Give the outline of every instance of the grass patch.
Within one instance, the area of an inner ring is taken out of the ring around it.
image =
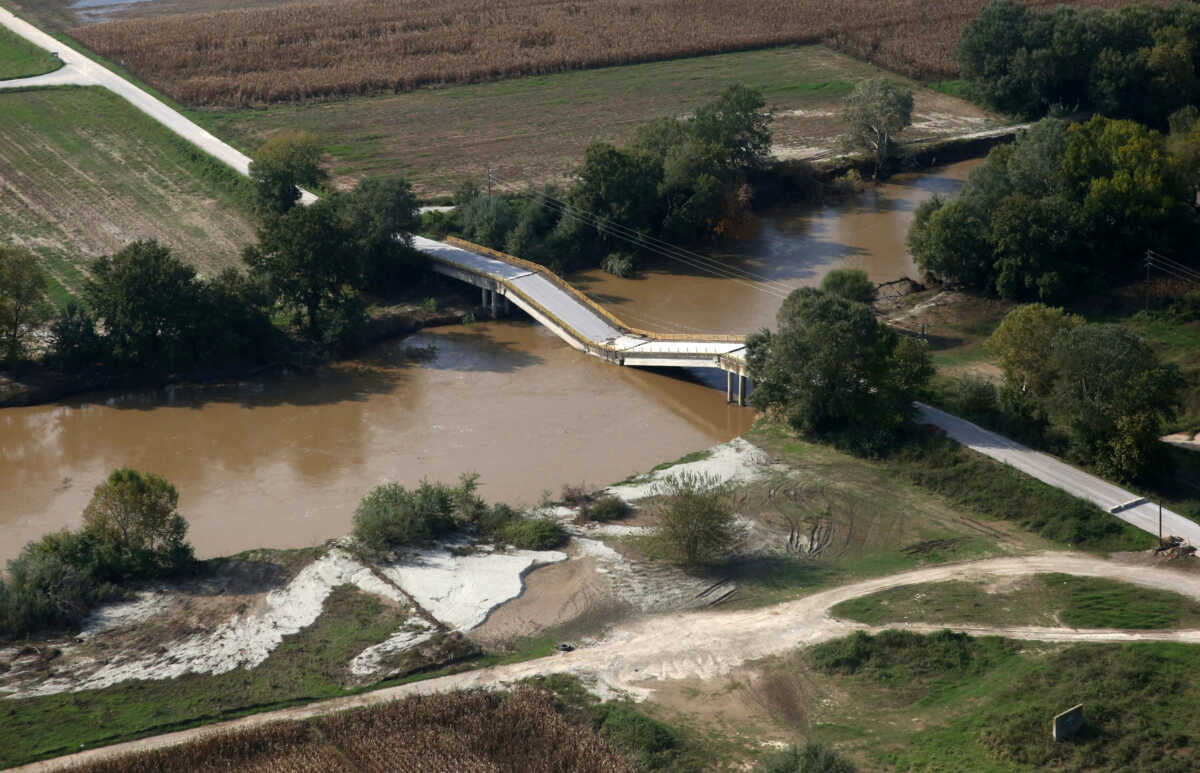
[[[169,680],[125,682],[105,689],[4,701],[0,706],[0,766],[7,767],[96,746],[228,719],[290,705],[348,694],[346,664],[362,650],[389,637],[404,618],[386,607],[376,598],[347,585],[334,589],[314,625],[286,638],[262,665],[252,670],[239,669],[220,675],[190,674]]]
[[[861,633],[802,652],[774,669],[794,673],[810,668],[821,683],[817,688],[843,697],[829,702],[813,717],[813,734],[867,761],[869,768],[922,771],[1031,771],[1048,769],[1070,771],[1189,771],[1197,769],[1192,749],[1200,724],[1194,708],[1200,693],[1191,675],[1200,664],[1200,647],[1167,643],[1062,646],[1009,641],[993,637],[976,638],[946,632],[925,636],[893,630],[874,637]],[[1050,739],[1050,718],[1077,703],[1084,704],[1085,730],[1073,740],[1056,743]]]
[[[28,77],[53,72],[62,66],[61,60],[5,28],[0,28],[0,80],[4,80]]]
[[[1172,592],[1146,588],[1103,578],[1094,578],[1052,573],[1019,580],[1014,586],[989,588],[979,583],[960,581],[918,584],[888,590],[840,603],[831,610],[832,615],[872,625],[901,622],[1055,626],[1082,628],[1155,629],[1181,627],[1200,627],[1200,604],[1184,596]]]
[[[971,97],[969,81],[961,79],[955,79],[940,81],[928,84],[929,89],[954,97],[966,100]]]
[[[249,210],[249,183],[238,174],[164,128],[104,88],[62,88],[0,92],[0,172],[14,193],[0,199],[0,227],[8,242],[34,249],[57,288],[53,297],[60,302],[81,289],[91,259],[117,251],[136,239],[154,238],[171,247],[179,257],[209,275],[229,266],[241,266],[240,250],[256,238]]]
[[[955,504],[994,519],[1008,520],[1059,544],[1100,552],[1147,549],[1155,544],[1155,537],[1104,512],[1094,505],[984,456],[964,448],[951,440],[926,436],[915,440],[890,456],[884,464],[919,487],[941,494]]]

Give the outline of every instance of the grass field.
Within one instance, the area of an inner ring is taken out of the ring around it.
[[[60,303],[82,286],[90,260],[118,250],[135,239],[153,238],[172,247],[178,256],[204,273],[214,273],[227,266],[240,265],[240,250],[256,239],[248,213],[248,182],[102,88],[24,90],[0,93],[0,232],[7,243],[26,247],[38,254],[51,277],[52,296]]]
[[[1076,771],[1195,771],[1200,764],[1192,751],[1200,726],[1195,707],[1200,694],[1192,674],[1200,664],[1200,647],[1166,643],[1065,646],[969,637],[945,632],[926,637],[896,630],[873,637],[861,634],[803,651],[766,666],[771,694],[807,696],[813,711],[804,720],[806,734],[853,755],[865,770],[1009,772],[1047,770]],[[1072,741],[1056,743],[1051,739],[1051,717],[1078,703],[1084,703],[1084,730]],[[776,711],[776,721],[790,722],[785,713]]]
[[[14,79],[44,74],[58,69],[62,62],[45,51],[31,44],[5,28],[0,28],[0,80]]]
[[[163,14],[149,4],[117,10],[113,21],[73,29],[70,34],[108,58],[127,61],[137,75],[187,104],[237,105],[404,90],[432,84],[461,83],[792,44],[824,42],[895,71],[921,78],[943,78],[954,73],[952,51],[963,27],[984,4],[983,0],[956,0],[931,6],[923,0],[891,0],[883,4],[860,0],[777,2],[770,0],[598,0],[584,4],[561,0],[501,0],[483,5],[460,0],[434,0],[422,3],[323,0],[204,13]],[[56,6],[55,0],[26,0],[33,9]],[[1077,5],[1122,5],[1118,0],[1084,0]],[[1030,5],[1050,8],[1056,0],[1033,0]],[[197,9],[212,7],[206,0]]]
[[[621,142],[639,125],[657,117],[686,115],[736,82],[761,90],[774,114],[775,153],[785,157],[803,155],[806,150],[829,148],[843,128],[838,115],[841,99],[859,80],[884,74],[876,67],[816,45],[700,57],[373,97],[235,111],[192,111],[193,118],[249,153],[276,131],[297,127],[315,132],[326,144],[336,182],[346,186],[362,175],[398,174],[407,176],[424,195],[448,194],[465,178],[483,179],[489,166],[500,182],[564,181],[581,161],[587,145],[597,141]],[[999,118],[957,99],[919,86],[916,90],[916,125],[901,136],[906,140],[972,131],[999,124]]]
[[[987,585],[964,581],[922,584],[893,589],[840,603],[831,610],[832,615],[872,625],[899,622],[960,624],[1062,626],[1077,628],[1151,629],[1200,627],[1200,604],[1177,593],[1140,587],[1107,579],[1055,574],[1045,574]]]

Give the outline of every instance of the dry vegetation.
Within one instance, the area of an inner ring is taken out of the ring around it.
[[[226,732],[184,745],[127,755],[74,768],[79,773],[181,773],[199,770],[274,773],[309,771],[453,771],[457,772],[516,771],[535,773],[558,771],[633,772],[636,768],[590,728],[572,724],[557,710],[554,698],[547,692],[526,688],[511,694],[476,692],[414,697],[388,704],[336,714],[309,721],[284,721],[242,732]]]
[[[893,0],[883,4],[866,0],[794,0],[596,0],[587,3],[558,0],[428,0],[419,4],[394,0],[320,1],[217,12],[124,19],[75,29],[71,34],[102,54],[122,62],[157,87],[188,104],[241,105],[317,97],[407,90],[424,85],[474,81],[796,43],[826,42],[843,51],[917,78],[945,77],[953,72],[952,50],[964,24],[977,13],[985,0]],[[1077,5],[1118,6],[1122,0],[1078,0]],[[1061,0],[1030,0],[1030,6],[1051,7]]]

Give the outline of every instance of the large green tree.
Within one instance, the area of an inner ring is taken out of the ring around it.
[[[928,351],[918,343],[901,346],[897,333],[879,323],[868,306],[811,288],[802,288],[789,294],[777,315],[778,332],[762,331],[747,340],[747,361],[755,386],[750,399],[757,408],[779,412],[796,431],[831,438],[852,450],[868,453],[881,451],[889,445],[912,416],[914,391],[924,385],[931,373]]]
[[[292,208],[301,198],[300,186],[315,186],[325,181],[328,175],[321,165],[323,148],[318,138],[310,132],[299,130],[285,130],[274,135],[257,150],[249,166],[249,175],[255,189],[257,207],[263,217],[283,214]]]
[[[339,197],[339,204],[346,227],[353,236],[363,264],[365,284],[367,288],[377,291],[397,290],[422,262],[417,252],[412,249],[412,234],[421,226],[416,198],[409,183],[399,178],[367,178],[360,181],[350,193]]]
[[[1040,303],[1019,305],[1007,314],[988,340],[988,348],[997,356],[1008,387],[1018,393],[1043,398],[1049,394],[1057,374],[1054,347],[1058,337],[1084,324],[1082,318],[1065,312],[1062,308],[1050,307]]]
[[[192,558],[192,548],[186,540],[187,522],[178,512],[178,493],[174,486],[158,475],[122,468],[114,471],[94,491],[92,498],[83,513],[84,532],[98,539],[108,568],[125,576],[140,577],[177,569],[188,564]]]
[[[913,105],[912,91],[908,87],[886,79],[870,79],[859,83],[852,92],[844,99],[842,116],[849,126],[842,136],[842,143],[850,149],[866,151],[874,160],[874,177],[878,178],[881,167],[892,152],[895,135],[911,124]]]
[[[103,324],[106,349],[119,367],[169,371],[189,364],[195,359],[196,328],[203,316],[200,289],[194,270],[172,255],[170,249],[153,240],[134,242],[119,252],[96,261],[92,268],[92,278],[85,287],[84,294],[92,310]]]
[[[354,304],[363,282],[362,258],[354,247],[355,235],[348,231],[336,202],[322,199],[307,207],[296,207],[275,218],[268,219],[259,230],[259,244],[245,249],[243,257],[252,275],[262,281],[276,301],[302,316],[306,330],[315,338],[322,337],[334,316]]]
[[[770,156],[772,114],[764,110],[765,101],[760,91],[736,84],[726,89],[717,99],[700,107],[690,121],[690,127],[695,138],[702,142],[717,146],[722,150],[719,164],[728,171],[745,172],[761,167]]]
[[[1123,479],[1132,479],[1144,474],[1156,458],[1162,424],[1173,415],[1179,403],[1183,381],[1176,365],[1161,363],[1150,347],[1134,333],[1121,326],[1090,324],[1077,327],[1056,337],[1053,354],[1058,371],[1050,403],[1055,420],[1070,430],[1073,453],[1082,460],[1095,462],[1107,473]]]
[[[38,265],[36,257],[30,252],[19,248],[0,246],[0,352],[7,363],[15,362],[25,354],[25,342],[30,332],[49,318],[51,309],[46,296],[46,279]]]

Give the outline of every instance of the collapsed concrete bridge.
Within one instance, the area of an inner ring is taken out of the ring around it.
[[[443,242],[414,236],[413,247],[429,258],[434,271],[481,288],[481,301],[496,317],[505,312],[509,304],[517,306],[577,350],[622,366],[653,367],[715,368],[726,372],[726,399],[744,406],[750,385],[745,357],[745,338],[737,335],[655,333],[629,326],[548,269],[538,264],[452,237]]]

